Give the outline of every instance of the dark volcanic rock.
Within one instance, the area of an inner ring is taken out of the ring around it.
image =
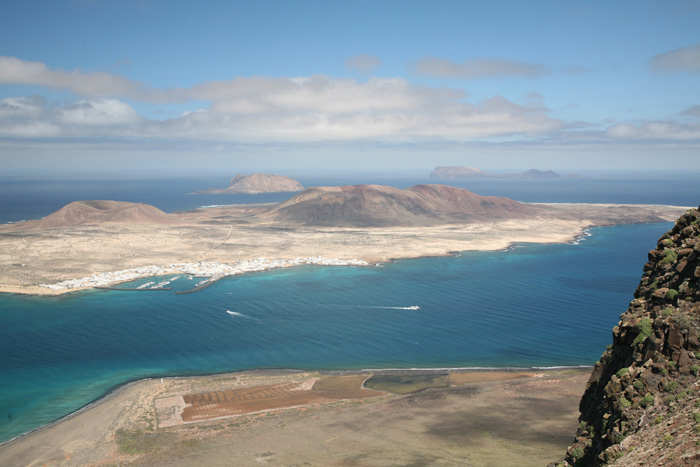
[[[700,328],[700,282],[695,272],[699,268],[700,248],[700,211],[691,209],[677,221],[674,227],[660,238],[656,249],[649,253],[643,276],[628,309],[613,330],[613,342],[595,366],[580,404],[580,424],[575,442],[569,448],[562,465],[594,466],[611,464],[620,465],[700,465],[700,410],[696,406],[700,393],[700,358],[698,336]]]

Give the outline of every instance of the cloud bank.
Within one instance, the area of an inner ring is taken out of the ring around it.
[[[352,79],[341,79],[320,75],[293,78],[241,77],[226,81],[210,81],[185,89],[149,90],[141,83],[106,73],[52,70],[41,63],[23,61],[13,57],[0,57],[0,83],[30,84],[72,91],[82,98],[69,104],[51,102],[36,96],[7,98],[0,101],[0,137],[83,137],[104,136],[137,138],[206,139],[251,143],[270,142],[337,141],[362,140],[404,142],[440,139],[455,140],[518,135],[526,137],[560,128],[561,122],[549,117],[541,99],[537,98],[534,105],[519,105],[498,96],[476,103],[469,102],[465,92],[456,88],[420,86],[398,78],[371,78],[364,82]],[[127,100],[153,102],[209,102],[209,107],[193,109],[168,120],[155,120],[139,115]]]
[[[0,57],[0,83],[28,84],[73,91],[75,100],[54,102],[39,96],[0,98],[0,139],[128,139],[136,141],[181,141],[256,144],[340,142],[388,144],[481,141],[520,141],[663,140],[684,142],[700,140],[697,106],[689,107],[674,119],[634,123],[624,122],[597,129],[587,124],[574,125],[551,117],[543,96],[535,92],[528,93],[520,104],[498,95],[473,103],[463,89],[418,85],[401,78],[370,78],[365,81],[319,75],[292,78],[274,77],[239,77],[225,81],[209,81],[184,89],[150,89],[141,83],[108,73],[52,70],[41,63],[23,61],[13,57]],[[502,74],[535,76],[548,71],[539,65],[482,61],[457,65],[448,63],[444,73],[478,76]],[[185,103],[191,109],[169,119],[150,118],[137,112],[138,102]]]

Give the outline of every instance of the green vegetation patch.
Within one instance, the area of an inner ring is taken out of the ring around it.
[[[128,431],[121,429],[116,432],[117,445],[120,451],[127,454],[139,454],[159,450],[177,443],[178,437],[176,434],[167,432],[145,432],[140,430],[134,431]]]
[[[642,318],[637,325],[638,330],[639,328],[639,333],[633,341],[632,345],[636,345],[644,342],[653,332],[651,319],[647,318]]]
[[[650,405],[654,405],[654,398],[651,394],[647,394],[641,399],[639,403],[642,407],[646,407]]]
[[[621,369],[616,373],[616,375],[619,379],[620,378],[624,375],[629,373],[629,368],[626,367]]]
[[[676,300],[676,299],[678,295],[678,291],[674,289],[669,289],[666,294],[665,297],[667,300],[672,301]]]
[[[583,457],[584,453],[583,449],[581,447],[577,447],[572,450],[571,454],[574,459],[579,459]]]
[[[676,251],[672,249],[665,249],[664,252],[664,257],[662,261],[663,264],[670,264],[676,262],[678,257]]]
[[[449,375],[445,374],[431,374],[427,375],[373,375],[365,382],[364,386],[371,389],[398,394],[407,394],[430,388],[444,388],[449,387]]]

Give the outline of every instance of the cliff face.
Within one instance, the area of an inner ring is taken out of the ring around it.
[[[591,466],[611,464],[618,465],[700,465],[700,342],[698,337],[700,329],[700,212],[692,208],[677,221],[674,227],[660,238],[656,249],[649,252],[649,262],[645,264],[643,276],[627,311],[621,315],[619,324],[613,328],[613,342],[595,365],[580,404],[580,423],[575,442],[568,450],[563,465]]]

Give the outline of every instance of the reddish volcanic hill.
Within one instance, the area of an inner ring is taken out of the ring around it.
[[[220,189],[216,188],[209,189],[197,192],[195,193],[212,194],[224,194],[247,193],[255,194],[260,193],[291,192],[296,192],[301,191],[305,188],[296,180],[285,176],[259,173],[248,175],[239,174],[232,178],[229,187]]]
[[[528,217],[534,214],[535,209],[527,205],[506,198],[481,196],[467,190],[441,185],[419,185],[403,190],[388,186],[370,185],[335,187],[312,187],[260,215],[265,219],[276,221],[308,225],[352,226],[427,225],[446,223],[458,223]]]
[[[131,223],[147,223],[168,224],[174,222],[169,215],[155,207],[148,204],[113,201],[75,201],[42,219],[30,221],[17,225],[17,227],[30,228],[46,228],[71,226],[83,224],[108,222]]]

